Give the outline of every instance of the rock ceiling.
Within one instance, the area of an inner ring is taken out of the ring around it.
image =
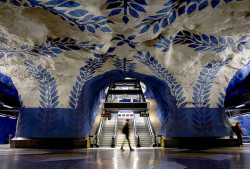
[[[77,82],[83,84],[93,77],[115,69],[131,73],[136,72],[141,74],[154,76],[166,82],[177,101],[177,107],[189,102],[195,102],[198,107],[202,105],[196,98],[211,97],[210,106],[215,108],[220,92],[225,93],[225,89],[236,72],[249,61],[250,5],[248,0],[241,1],[235,0],[154,0],[71,0],[0,0],[0,71],[11,78],[19,93],[22,97],[26,106],[31,107],[41,106],[41,102],[34,102],[34,100],[43,100],[41,89],[48,90],[57,85],[59,99],[55,99],[56,106],[69,108],[70,96]],[[206,94],[201,94],[201,85],[205,82],[209,90],[203,90]],[[44,85],[46,78],[50,79],[50,86]],[[217,94],[206,95],[207,93],[215,93]]]

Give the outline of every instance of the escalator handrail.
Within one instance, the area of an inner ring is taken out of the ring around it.
[[[137,133],[136,122],[136,120],[134,116],[133,122],[134,130],[134,134],[136,137],[137,139],[139,137]]]
[[[115,126],[113,138],[115,139],[117,135],[118,121],[118,116],[116,116],[115,121]]]
[[[98,130],[97,134],[96,135],[95,134],[93,138],[98,138],[101,134],[103,126],[104,121],[104,117],[101,117],[101,119]]]
[[[152,127],[149,117],[146,117],[147,121],[147,123],[151,137],[154,139],[156,138],[156,136],[152,128]]]

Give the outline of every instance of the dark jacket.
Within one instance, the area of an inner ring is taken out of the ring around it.
[[[236,124],[233,128],[233,132],[237,135],[241,135],[242,133],[242,132],[241,128],[237,125]]]
[[[129,135],[129,126],[127,122],[123,129],[123,134]]]

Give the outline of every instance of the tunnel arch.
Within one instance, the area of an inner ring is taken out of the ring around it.
[[[250,76],[250,61],[248,61],[248,63],[246,65],[242,66],[240,70],[237,71],[230,81],[226,90],[226,92],[225,101],[226,101],[231,98],[235,97],[246,92],[250,90],[250,84],[249,86]]]
[[[89,134],[92,125],[98,112],[99,105],[101,104],[101,99],[105,99],[105,88],[109,85],[111,81],[117,80],[121,80],[127,77],[134,78],[138,79],[146,85],[147,89],[145,93],[146,98],[153,99],[156,101],[158,110],[157,115],[161,122],[165,121],[168,115],[170,109],[176,109],[176,104],[171,104],[170,100],[172,103],[174,99],[166,83],[156,77],[142,74],[134,72],[125,72],[118,70],[113,70],[97,76],[86,82],[79,97],[79,104],[78,109],[83,112],[86,113],[89,120],[89,127],[85,135]]]

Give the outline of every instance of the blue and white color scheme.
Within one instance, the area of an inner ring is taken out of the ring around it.
[[[14,97],[20,102],[20,108],[16,137],[57,138],[86,138],[90,133],[102,100],[105,96],[105,90],[111,81],[129,77],[138,79],[146,85],[145,97],[149,99],[155,99],[157,106],[157,116],[161,122],[161,128],[158,133],[168,137],[214,137],[227,136],[231,134],[230,124],[224,110],[226,100],[249,91],[250,37],[250,27],[248,19],[249,4],[248,0],[164,0],[160,1],[138,0],[107,0],[103,1],[95,0],[88,1],[72,0],[0,0],[0,72],[1,92]],[[4,119],[7,125],[8,120]],[[13,90],[8,92],[8,88]]]

